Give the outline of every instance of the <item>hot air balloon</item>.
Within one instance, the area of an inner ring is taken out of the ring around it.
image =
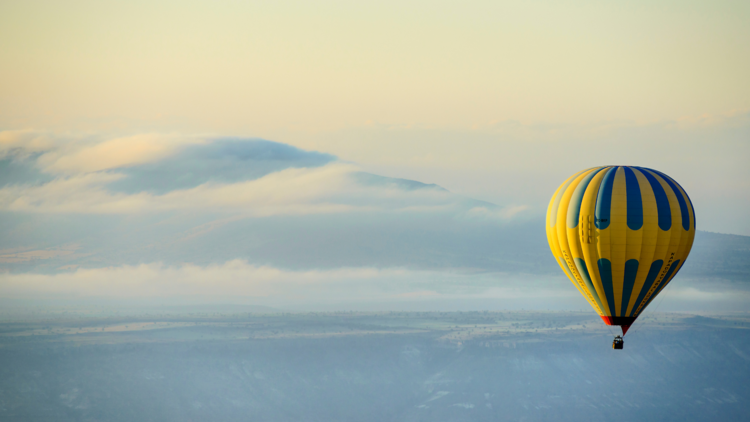
[[[621,326],[623,336],[643,311],[674,277],[684,263],[691,249],[695,233],[695,215],[693,205],[684,189],[670,177],[656,170],[632,166],[604,166],[584,170],[571,176],[557,189],[549,204],[546,222],[547,236],[553,255],[565,273],[607,325]],[[612,347],[622,349],[622,337],[617,336]]]

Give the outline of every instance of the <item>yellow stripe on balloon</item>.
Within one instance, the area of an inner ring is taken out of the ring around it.
[[[546,222],[546,226],[549,243],[554,255],[557,257],[561,257],[559,241],[556,232],[557,222],[559,215],[559,203],[556,204],[557,196],[563,194],[559,191],[566,189],[572,181],[587,170],[585,170],[575,174],[567,179],[563,184],[559,186],[552,198],[548,207]],[[552,223],[553,214],[554,212],[554,223]]]
[[[640,254],[637,259],[639,260],[639,266],[635,282],[632,290],[628,307],[624,315],[630,315],[641,291],[648,275],[652,263],[655,259],[654,256],[659,231],[658,222],[658,214],[655,196],[647,179],[638,169],[633,169],[639,184],[640,191],[643,210],[643,226],[641,230],[641,243]]]
[[[622,297],[622,290],[624,275],[624,267],[626,255],[627,241],[627,205],[626,182],[625,172],[623,167],[618,167],[615,177],[613,187],[609,231],[610,229],[610,258],[612,277],[612,282],[615,310],[613,315],[620,315],[620,309]]]
[[[607,167],[598,172],[591,180],[584,194],[580,209],[579,226],[579,240],[585,263],[598,261],[598,250],[597,246],[600,241],[598,231],[595,225],[595,208],[601,182],[610,167]],[[586,265],[596,292],[603,304],[606,303],[606,298],[599,274],[599,269],[595,266]]]
[[[572,250],[568,237],[568,231],[566,222],[567,218],[567,212],[572,195],[578,185],[588,174],[597,169],[589,169],[576,177],[566,189],[562,196],[558,206],[557,219],[555,226],[558,243],[560,246],[561,256],[566,263],[581,289],[586,292],[587,298],[600,315],[604,315],[602,310],[595,301],[584,281],[574,262],[574,258],[582,258],[582,253]],[[574,239],[577,237],[574,232]]]
[[[690,225],[690,230],[684,230],[682,223],[682,215],[676,194],[673,190],[661,175],[657,175],[658,179],[662,182],[662,186],[666,185],[667,193],[669,200],[673,218],[672,225],[672,236],[670,244],[670,251],[674,250],[674,261],[680,260],[676,268],[671,274],[669,279],[665,280],[660,287],[654,294],[659,294],[674,277],[683,265],[691,249],[694,237],[694,228]],[[688,212],[690,213],[689,201],[685,200],[688,205]],[[677,194],[683,195],[681,189]]]
[[[548,206],[546,221],[546,228],[548,241],[550,245],[551,250],[556,261],[566,275],[576,288],[592,307],[597,309],[597,305],[589,297],[588,293],[581,288],[573,275],[569,270],[566,263],[564,262],[557,235],[556,230],[550,223],[555,202],[555,200],[562,189],[565,189],[570,182],[583,172],[580,172],[568,178],[563,184],[559,186],[552,198]]]
[[[672,192],[671,187],[657,174],[645,168],[643,172],[647,172],[654,177],[666,194],[669,205],[671,216],[671,227],[667,230],[659,229],[655,254],[654,259],[659,259],[663,260],[663,264],[652,288],[639,304],[634,316],[638,316],[649,302],[650,298],[658,294],[663,287],[662,283],[669,272],[670,267],[677,259],[677,254],[679,247],[682,227],[680,226],[681,220],[679,216],[680,211],[676,196]],[[670,276],[672,276],[677,272],[673,272]]]

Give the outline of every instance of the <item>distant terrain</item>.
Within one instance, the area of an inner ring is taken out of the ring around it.
[[[750,284],[750,236],[744,236],[697,231],[692,251],[681,273],[686,276],[713,279],[721,278]]]
[[[72,310],[64,313],[37,312],[21,315],[4,314],[0,329],[0,420],[7,421],[302,421],[501,421],[505,420],[554,421],[665,421],[746,420],[750,405],[750,315],[647,314],[630,330],[623,351],[611,350],[611,333],[592,312],[493,312],[260,314],[207,308],[169,313],[130,316],[104,315]]]

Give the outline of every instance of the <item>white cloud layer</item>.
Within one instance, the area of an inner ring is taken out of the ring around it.
[[[202,266],[187,264],[176,266],[167,266],[160,263],[88,269],[78,269],[72,272],[62,272],[54,275],[29,273],[17,274],[0,274],[0,298],[54,294],[124,298],[190,296],[209,298],[214,297],[269,297],[322,299],[336,297],[341,299],[354,297],[361,299],[366,296],[384,298],[422,296],[428,287],[431,296],[443,294],[471,294],[480,293],[488,288],[472,286],[473,282],[483,286],[502,275],[484,273],[480,274],[462,271],[425,271],[396,268],[381,269],[366,267],[344,268],[325,270],[292,271],[266,266],[252,265],[243,260],[232,260],[221,264]],[[493,288],[494,294],[512,295],[510,290]]]
[[[485,308],[503,309],[528,307],[534,309],[589,309],[574,287],[562,276],[511,275],[502,273],[479,273],[463,269],[437,271],[396,268],[351,267],[323,270],[292,271],[269,266],[252,265],[243,260],[232,260],[224,263],[204,266],[189,264],[170,266],[159,263],[83,269],[51,275],[38,273],[0,274],[0,299],[79,298],[130,300],[187,300],[194,303],[249,303],[260,305],[315,309],[317,305],[336,304],[340,307],[365,303],[397,303],[401,301],[481,301]],[[651,310],[724,309],[729,306],[745,308],[750,293],[743,290],[710,291],[689,280],[681,280],[664,291]]]

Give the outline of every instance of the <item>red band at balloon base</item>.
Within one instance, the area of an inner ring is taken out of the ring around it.
[[[622,331],[624,335],[636,319],[636,317],[621,317],[605,316],[601,316],[602,320],[608,325],[613,326],[611,325],[621,326]]]

